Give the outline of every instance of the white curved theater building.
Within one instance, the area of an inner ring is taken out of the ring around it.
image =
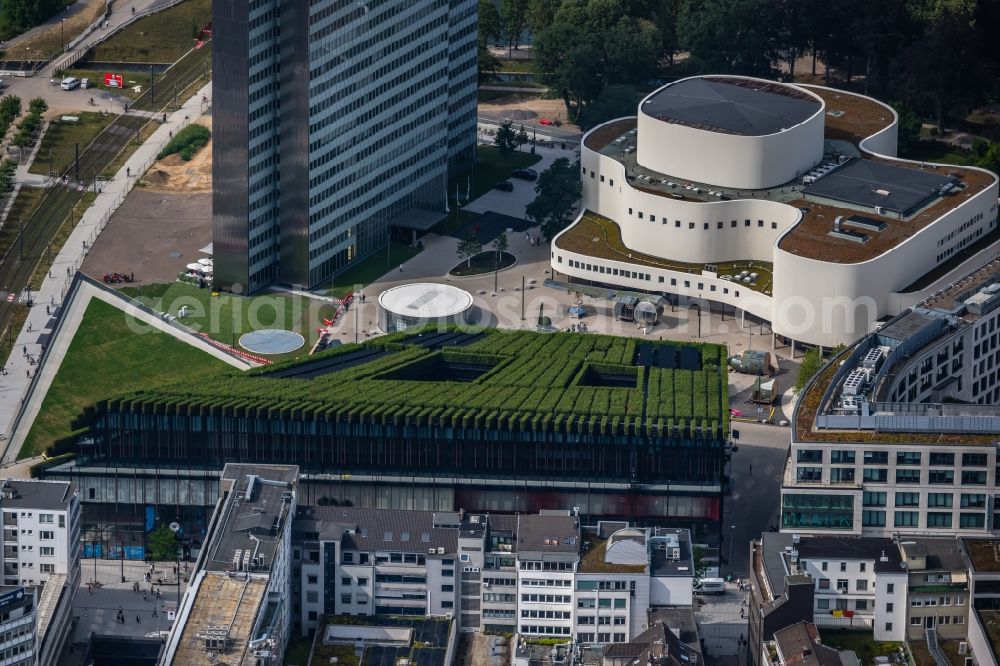
[[[551,267],[576,281],[700,299],[731,306],[771,323],[773,332],[786,340],[824,346],[847,345],[874,328],[878,320],[918,302],[931,284],[914,284],[960,251],[989,235],[997,226],[998,176],[981,169],[896,160],[897,117],[890,107],[870,98],[833,89],[727,76],[685,78],[655,91],[640,102],[637,117],[617,119],[586,133],[581,147],[582,211],[576,222],[553,239]]]

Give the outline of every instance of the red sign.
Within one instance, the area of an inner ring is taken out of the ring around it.
[[[106,73],[104,79],[105,87],[123,89],[123,76],[118,74]]]

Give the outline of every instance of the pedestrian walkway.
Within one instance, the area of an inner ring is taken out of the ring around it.
[[[211,82],[196,93],[139,147],[110,181],[106,182],[94,202],[86,211],[55,259],[48,275],[37,290],[29,295],[35,305],[29,309],[28,317],[3,368],[6,374],[0,375],[0,432],[8,437],[2,461],[14,460],[45,392],[37,390],[31,397],[35,404],[28,406],[17,432],[10,432],[25,399],[43,353],[58,353],[64,355],[72,336],[64,335],[55,341],[55,348],[47,349],[49,339],[60,315],[59,311],[74,276],[94,242],[137,181],[154,162],[159,151],[169,140],[170,136],[200,117],[207,105],[202,102],[203,96],[211,96]],[[190,342],[190,337],[154,317],[148,317],[151,323]],[[57,363],[45,365],[48,376],[38,378],[50,383],[58,367]],[[205,350],[231,361],[231,357],[205,343]],[[81,311],[67,312],[65,316],[82,317]],[[137,312],[136,316],[141,318],[147,315]]]

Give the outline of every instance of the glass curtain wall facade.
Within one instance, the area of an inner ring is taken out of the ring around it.
[[[215,59],[217,128],[213,156],[217,161],[214,218],[216,289],[255,291],[273,281],[312,287],[386,246],[391,222],[413,209],[444,211],[449,176],[471,167],[475,149],[477,55],[477,2],[473,0],[260,0],[218,0],[214,4],[216,47]]]

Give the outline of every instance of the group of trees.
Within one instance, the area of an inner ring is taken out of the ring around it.
[[[73,0],[4,0],[0,5],[0,40],[6,40],[22,32],[43,22],[73,2]]]
[[[940,121],[950,115],[962,115],[975,105],[995,99],[999,95],[1000,50],[989,46],[989,28],[1000,25],[1000,0],[730,0],[499,0],[480,0],[480,37],[484,50],[488,39],[515,49],[526,30],[532,34],[535,76],[564,99],[569,115],[589,127],[628,106],[639,90],[651,89],[679,51],[690,56],[671,76],[701,73],[724,73],[789,78],[802,73],[801,57],[812,74],[829,82],[831,69],[838,79],[878,98],[899,101],[923,115]]]

